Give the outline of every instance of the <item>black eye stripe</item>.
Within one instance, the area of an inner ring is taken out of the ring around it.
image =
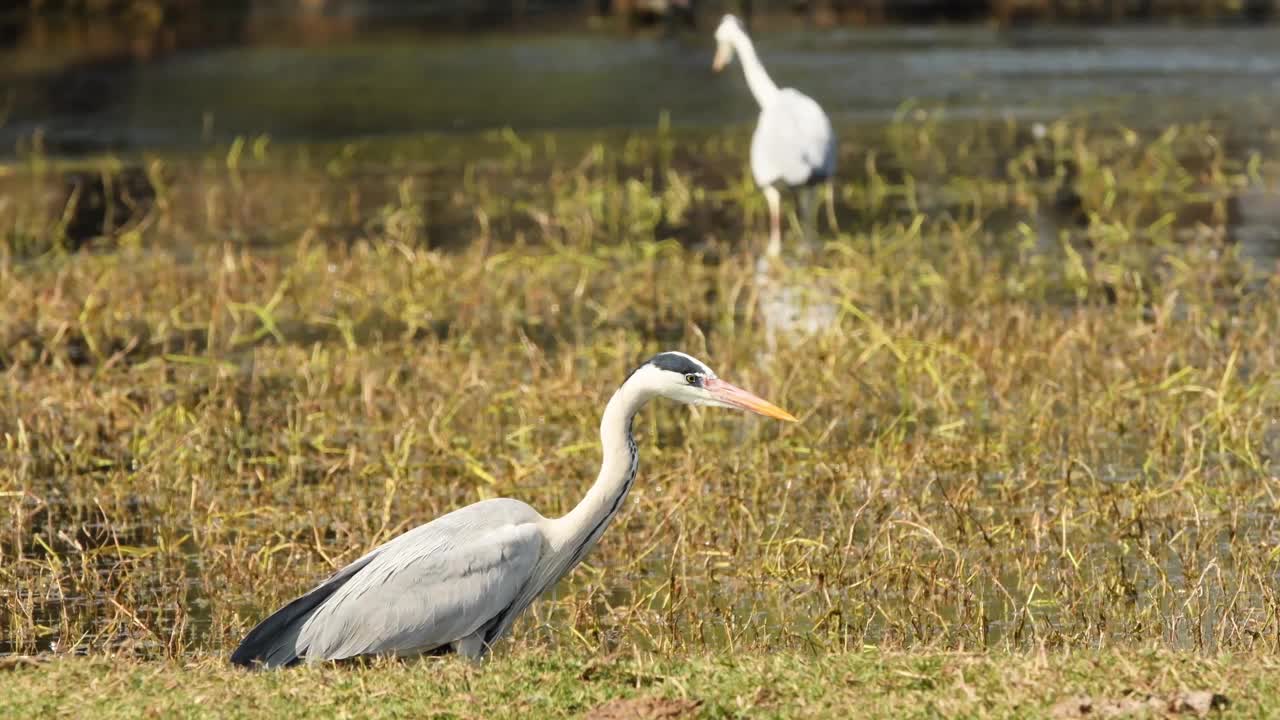
[[[705,374],[707,368],[700,363],[682,354],[671,352],[657,354],[647,362],[661,369],[682,374]]]

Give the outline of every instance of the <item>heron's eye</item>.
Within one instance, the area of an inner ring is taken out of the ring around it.
[[[699,382],[699,376],[691,373],[684,376],[687,383],[691,385],[697,385]]]

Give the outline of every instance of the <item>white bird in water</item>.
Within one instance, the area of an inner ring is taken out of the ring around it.
[[[731,62],[736,54],[740,59],[748,85],[760,107],[759,119],[751,142],[750,163],[754,179],[765,195],[770,212],[770,238],[767,252],[770,257],[781,254],[781,185],[798,191],[806,235],[812,235],[816,217],[815,186],[825,182],[829,204],[829,218],[834,226],[831,183],[836,167],[837,142],[828,117],[821,107],[810,97],[792,88],[779,89],[766,72],[741,22],[734,15],[725,15],[715,33],[717,49],[712,68],[718,72]]]
[[[577,506],[561,518],[547,519],[525,503],[511,499],[490,499],[459,509],[409,531],[372,550],[256,625],[230,657],[232,663],[244,666],[284,667],[305,661],[337,660],[366,655],[409,656],[450,651],[471,658],[481,658],[535,599],[573,569],[598,540],[620,508],[636,476],[639,454],[631,433],[632,418],[652,398],[663,397],[686,404],[740,409],[795,423],[796,418],[780,408],[717,377],[706,364],[681,352],[660,353],[635,369],[608,402],[600,426],[603,460],[597,479]]]

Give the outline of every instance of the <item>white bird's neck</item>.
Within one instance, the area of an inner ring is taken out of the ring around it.
[[[596,480],[582,500],[569,513],[551,522],[554,529],[553,542],[572,554],[568,569],[578,562],[595,543],[619,510],[634,480],[638,466],[638,452],[631,434],[631,426],[634,416],[652,396],[636,383],[628,382],[617,390],[608,403],[601,421],[602,464]]]
[[[777,85],[771,79],[760,60],[749,36],[742,32],[736,32],[731,35],[731,42],[740,61],[749,87],[753,95],[762,109],[772,102],[779,92]]]

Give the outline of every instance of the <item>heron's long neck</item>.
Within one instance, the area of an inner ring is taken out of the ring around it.
[[[554,522],[570,558],[569,567],[576,563],[595,543],[619,510],[635,478],[638,465],[638,452],[631,434],[632,418],[648,400],[648,396],[637,388],[624,383],[607,404],[600,426],[603,456],[602,464],[596,480],[585,496],[572,511]]]
[[[753,95],[762,109],[773,100],[779,91],[778,87],[771,79],[758,57],[751,39],[744,33],[734,34],[732,42],[736,53],[740,59],[747,82]]]

